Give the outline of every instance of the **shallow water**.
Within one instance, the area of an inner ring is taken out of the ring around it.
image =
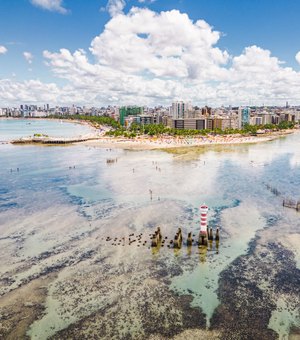
[[[32,136],[35,134],[45,134],[51,137],[76,137],[81,135],[85,135],[91,133],[92,129],[86,125],[70,123],[65,121],[52,120],[36,119],[10,119],[0,118],[0,142],[4,142],[23,137],[27,137]]]
[[[267,282],[269,274],[256,277],[252,262],[259,261],[259,266],[265,269],[264,260],[274,261],[271,245],[281,243],[291,254],[289,265],[296,284],[300,278],[296,262],[299,255],[283,236],[290,234],[299,235],[299,212],[281,207],[284,196],[300,199],[300,133],[262,144],[209,148],[206,152],[175,155],[158,151],[133,151],[90,147],[82,145],[67,147],[51,147],[0,145],[0,239],[1,251],[0,278],[9,277],[15,281],[10,284],[0,284],[0,292],[4,297],[11,290],[45,274],[46,270],[57,271],[59,277],[50,285],[45,302],[46,310],[40,321],[35,321],[26,331],[35,338],[44,339],[98,311],[106,311],[106,316],[115,313],[111,305],[122,298],[127,299],[127,311],[122,307],[116,317],[118,321],[113,332],[132,332],[138,336],[146,337],[147,331],[139,316],[142,298],[131,298],[127,294],[134,281],[140,282],[140,286],[157,285],[165,288],[173,299],[190,295],[190,305],[204,312],[206,328],[215,329],[217,320],[223,317],[222,307],[226,305],[226,282],[219,279],[236,268],[232,266],[238,258],[249,260],[248,269],[241,270],[236,279],[236,291],[240,290],[238,281],[246,280],[259,287],[264,297],[275,306],[266,328],[270,328],[283,338],[290,332],[291,327],[300,327],[299,308],[289,305],[300,299],[293,285],[290,292],[277,288],[276,263],[274,263],[274,281]],[[215,243],[207,251],[194,246],[189,251],[185,246],[178,252],[168,248],[167,243],[158,250],[148,249],[150,235],[159,225],[165,238],[172,239],[178,227],[182,227],[184,238],[190,230],[197,236],[199,229],[199,207],[204,201],[209,207],[209,225],[214,228],[218,225],[222,233],[218,250]],[[127,245],[113,245],[105,240],[107,236],[128,239],[129,233],[143,233],[143,240],[147,240],[147,246]],[[75,285],[72,291],[62,293],[75,278],[82,287],[82,291]],[[99,290],[91,289],[99,283],[105,288],[105,301]],[[162,313],[159,306],[155,306],[153,313]],[[279,192],[275,196],[269,188],[276,188]],[[138,296],[144,294],[135,286]]]

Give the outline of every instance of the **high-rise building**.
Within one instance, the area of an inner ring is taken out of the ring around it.
[[[209,116],[212,114],[212,108],[207,106],[206,106],[201,109],[202,113],[202,115]]]
[[[172,115],[173,119],[177,119],[186,118],[188,111],[190,111],[192,109],[192,105],[189,103],[181,101],[177,101],[172,103],[171,112],[172,110]]]
[[[241,128],[246,125],[244,124],[249,124],[250,122],[250,113],[251,111],[249,107],[245,107],[247,108],[239,108],[238,112],[239,128]]]
[[[144,109],[143,107],[131,106],[123,106],[125,107],[120,107],[119,112],[119,117],[120,123],[123,127],[125,124],[125,118],[128,116],[135,116],[143,114]]]

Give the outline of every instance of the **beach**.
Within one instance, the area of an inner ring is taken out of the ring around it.
[[[93,140],[84,142],[86,145],[113,148],[124,148],[140,150],[163,149],[194,147],[214,145],[226,145],[247,144],[267,142],[275,139],[280,138],[295,132],[296,130],[288,130],[284,131],[274,132],[256,136],[226,135],[212,135],[197,137],[184,137],[162,136],[157,137],[145,136],[139,136],[134,138],[116,137],[106,137],[103,135],[97,137]]]
[[[65,135],[54,135],[44,136],[22,135],[15,139],[10,138],[1,142],[9,142],[17,144],[29,144],[33,143],[38,144],[67,144],[82,143],[89,146],[94,146],[108,148],[117,148],[139,150],[164,149],[172,149],[194,147],[199,147],[213,145],[226,145],[249,144],[267,142],[300,131],[296,129],[292,130],[283,130],[270,132],[259,134],[255,136],[235,134],[231,135],[224,135],[208,134],[204,136],[174,136],[166,135],[156,136],[142,135],[132,138],[127,138],[123,136],[119,137],[113,137],[104,135],[110,128],[87,121],[81,120],[54,119],[40,118],[21,119],[9,118],[8,121],[24,121],[27,125],[35,122],[39,124],[44,121],[52,124],[56,122],[63,127],[74,124],[82,125],[83,129],[83,133],[71,136]],[[34,132],[39,133],[38,129]],[[3,117],[2,121],[6,120]]]

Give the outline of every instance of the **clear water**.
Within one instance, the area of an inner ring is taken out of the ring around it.
[[[148,260],[163,261],[169,266],[180,263],[183,272],[171,278],[170,289],[179,294],[189,294],[193,296],[192,305],[200,308],[205,313],[208,327],[212,316],[219,304],[218,290],[220,274],[240,255],[247,254],[250,241],[254,238],[257,232],[268,233],[268,220],[275,217],[286,228],[285,233],[299,234],[299,214],[292,210],[282,208],[282,197],[300,198],[300,134],[296,133],[285,138],[263,144],[217,147],[181,156],[158,151],[135,151],[99,148],[80,145],[69,147],[49,147],[0,145],[0,235],[2,244],[0,274],[21,267],[22,261],[29,261],[43,252],[63,248],[62,256],[71,257],[75,254],[69,244],[74,238],[79,237],[77,252],[93,250],[100,246],[103,252],[109,254],[112,267],[117,271],[119,264],[129,258],[138,264]],[[219,225],[221,229],[221,240],[218,253],[215,244],[205,252],[193,247],[190,254],[185,247],[177,252],[164,248],[154,254],[147,249],[126,248],[126,257],[108,246],[104,247],[96,239],[110,235],[125,235],[130,232],[149,234],[159,225],[164,235],[173,237],[178,227],[182,228],[185,236],[188,231],[199,232],[199,206],[204,202],[210,207],[209,220],[212,227]],[[74,315],[64,318],[59,314],[63,304],[71,302],[57,295],[55,283],[50,289],[47,301],[47,313],[41,320],[33,323],[28,333],[34,338],[43,339],[103,306],[103,297],[93,295],[94,304],[86,310],[87,302],[82,302],[82,308]],[[283,338],[288,335],[291,326],[300,326],[298,315],[299,309],[284,312],[284,323],[276,323],[282,314],[275,310],[268,326],[273,329]],[[42,261],[39,265],[33,266],[14,275],[15,283],[10,287],[0,287],[2,294],[15,287],[27,277],[40,271],[46,264]],[[25,121],[13,122],[0,120],[0,131],[7,131],[2,126],[10,126],[11,135],[17,136],[22,130],[22,123],[28,129]],[[61,133],[60,123],[45,121],[45,132]],[[15,249],[13,238],[7,242],[7,237],[18,237],[22,235],[22,248]],[[43,132],[43,122],[39,121],[29,129],[35,132]],[[265,185],[273,186],[281,193],[276,197]],[[67,133],[73,133],[72,127],[64,123]],[[96,235],[91,240],[87,235],[92,231]],[[294,244],[295,259],[300,257]],[[67,274],[62,272],[58,280],[62,280]],[[113,164],[107,163],[107,159],[116,159]],[[287,302],[281,300],[280,307],[285,306]],[[150,188],[153,193],[151,201],[149,192]],[[76,126],[79,130],[86,127]]]
[[[71,123],[63,121],[48,120],[36,119],[10,119],[0,118],[0,142],[4,142],[23,137],[33,136],[35,134],[44,134],[48,135],[52,137],[72,137],[89,134],[92,130],[89,126],[85,125]]]

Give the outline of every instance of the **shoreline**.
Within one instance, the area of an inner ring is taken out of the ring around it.
[[[91,141],[86,141],[79,144],[96,147],[115,148],[138,150],[157,150],[162,149],[171,151],[172,149],[176,150],[177,149],[209,146],[220,145],[230,145],[251,144],[272,141],[294,133],[298,130],[285,130],[278,132],[274,132],[267,135],[255,136],[218,135],[214,136],[196,137],[147,137],[137,137],[133,139],[122,137],[101,137]]]
[[[251,136],[221,135],[202,137],[186,137],[182,138],[170,137],[157,137],[141,136],[133,139],[122,137],[108,137],[91,134],[87,136],[82,136],[79,138],[42,138],[24,138],[24,137],[17,140],[8,141],[6,142],[12,144],[25,145],[31,144],[40,145],[57,145],[68,144],[70,145],[79,144],[93,147],[114,148],[136,150],[157,150],[161,149],[169,151],[186,148],[191,149],[191,148],[221,145],[236,145],[261,143],[275,140],[297,132],[288,130],[261,136]]]
[[[16,140],[6,141],[11,144],[20,144],[24,145],[28,144],[43,145],[80,144],[93,147],[114,148],[136,150],[157,150],[161,149],[169,151],[185,148],[201,147],[219,145],[228,145],[251,144],[272,141],[291,134],[299,132],[299,129],[284,130],[272,132],[255,136],[229,135],[186,136],[175,137],[173,136],[165,136],[153,137],[146,135],[133,138],[104,136],[106,130],[101,127],[95,125],[89,121],[61,119],[41,118],[34,117],[27,119],[42,120],[53,120],[89,126],[92,130],[90,134],[83,136],[68,138],[63,138],[49,137],[47,142],[47,138],[23,137]],[[4,117],[0,117],[0,119],[23,119],[25,118]]]
[[[49,117],[12,117],[0,116],[0,120],[23,120],[38,120],[55,121],[59,121],[68,123],[73,124],[71,123],[78,124],[88,126],[94,130],[95,130],[99,129],[88,121],[81,120],[77,119],[72,120],[70,119],[49,118]]]

